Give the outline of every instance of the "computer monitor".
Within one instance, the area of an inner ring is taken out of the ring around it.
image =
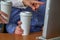
[[[42,36],[43,38],[48,39],[58,37],[60,37],[60,0],[47,0],[46,5],[46,6],[45,19],[44,24]]]

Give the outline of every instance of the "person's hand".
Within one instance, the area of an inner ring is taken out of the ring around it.
[[[23,3],[27,6],[31,7],[33,11],[34,10],[35,10],[39,8],[39,6],[43,5],[44,3],[45,2],[40,2],[37,0],[23,0]]]
[[[3,14],[6,18],[7,17],[9,16],[5,13],[1,11],[0,12],[0,24],[7,24],[7,20],[2,16]]]
[[[15,30],[15,34],[20,35],[22,35],[23,31],[21,28],[21,26],[22,22],[20,21],[18,21],[18,24]]]

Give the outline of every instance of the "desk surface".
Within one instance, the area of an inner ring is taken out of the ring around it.
[[[38,40],[35,38],[42,35],[42,32],[36,32],[34,33],[29,33],[31,34],[27,36],[23,36],[12,34],[4,33],[0,33],[0,40]]]

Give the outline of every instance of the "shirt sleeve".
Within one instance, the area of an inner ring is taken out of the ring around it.
[[[15,24],[7,24],[6,27],[7,32],[11,34],[13,34],[15,30],[17,25]]]
[[[24,0],[11,0],[13,5],[12,4],[13,7],[22,8],[26,8],[22,2]]]

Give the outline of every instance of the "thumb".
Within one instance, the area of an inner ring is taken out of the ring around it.
[[[22,22],[20,21],[16,22],[18,23],[18,27],[21,28],[21,26]]]
[[[17,27],[15,28],[20,29],[21,27],[21,25],[17,25]]]
[[[23,23],[20,21],[18,21],[17,24],[20,25]]]

